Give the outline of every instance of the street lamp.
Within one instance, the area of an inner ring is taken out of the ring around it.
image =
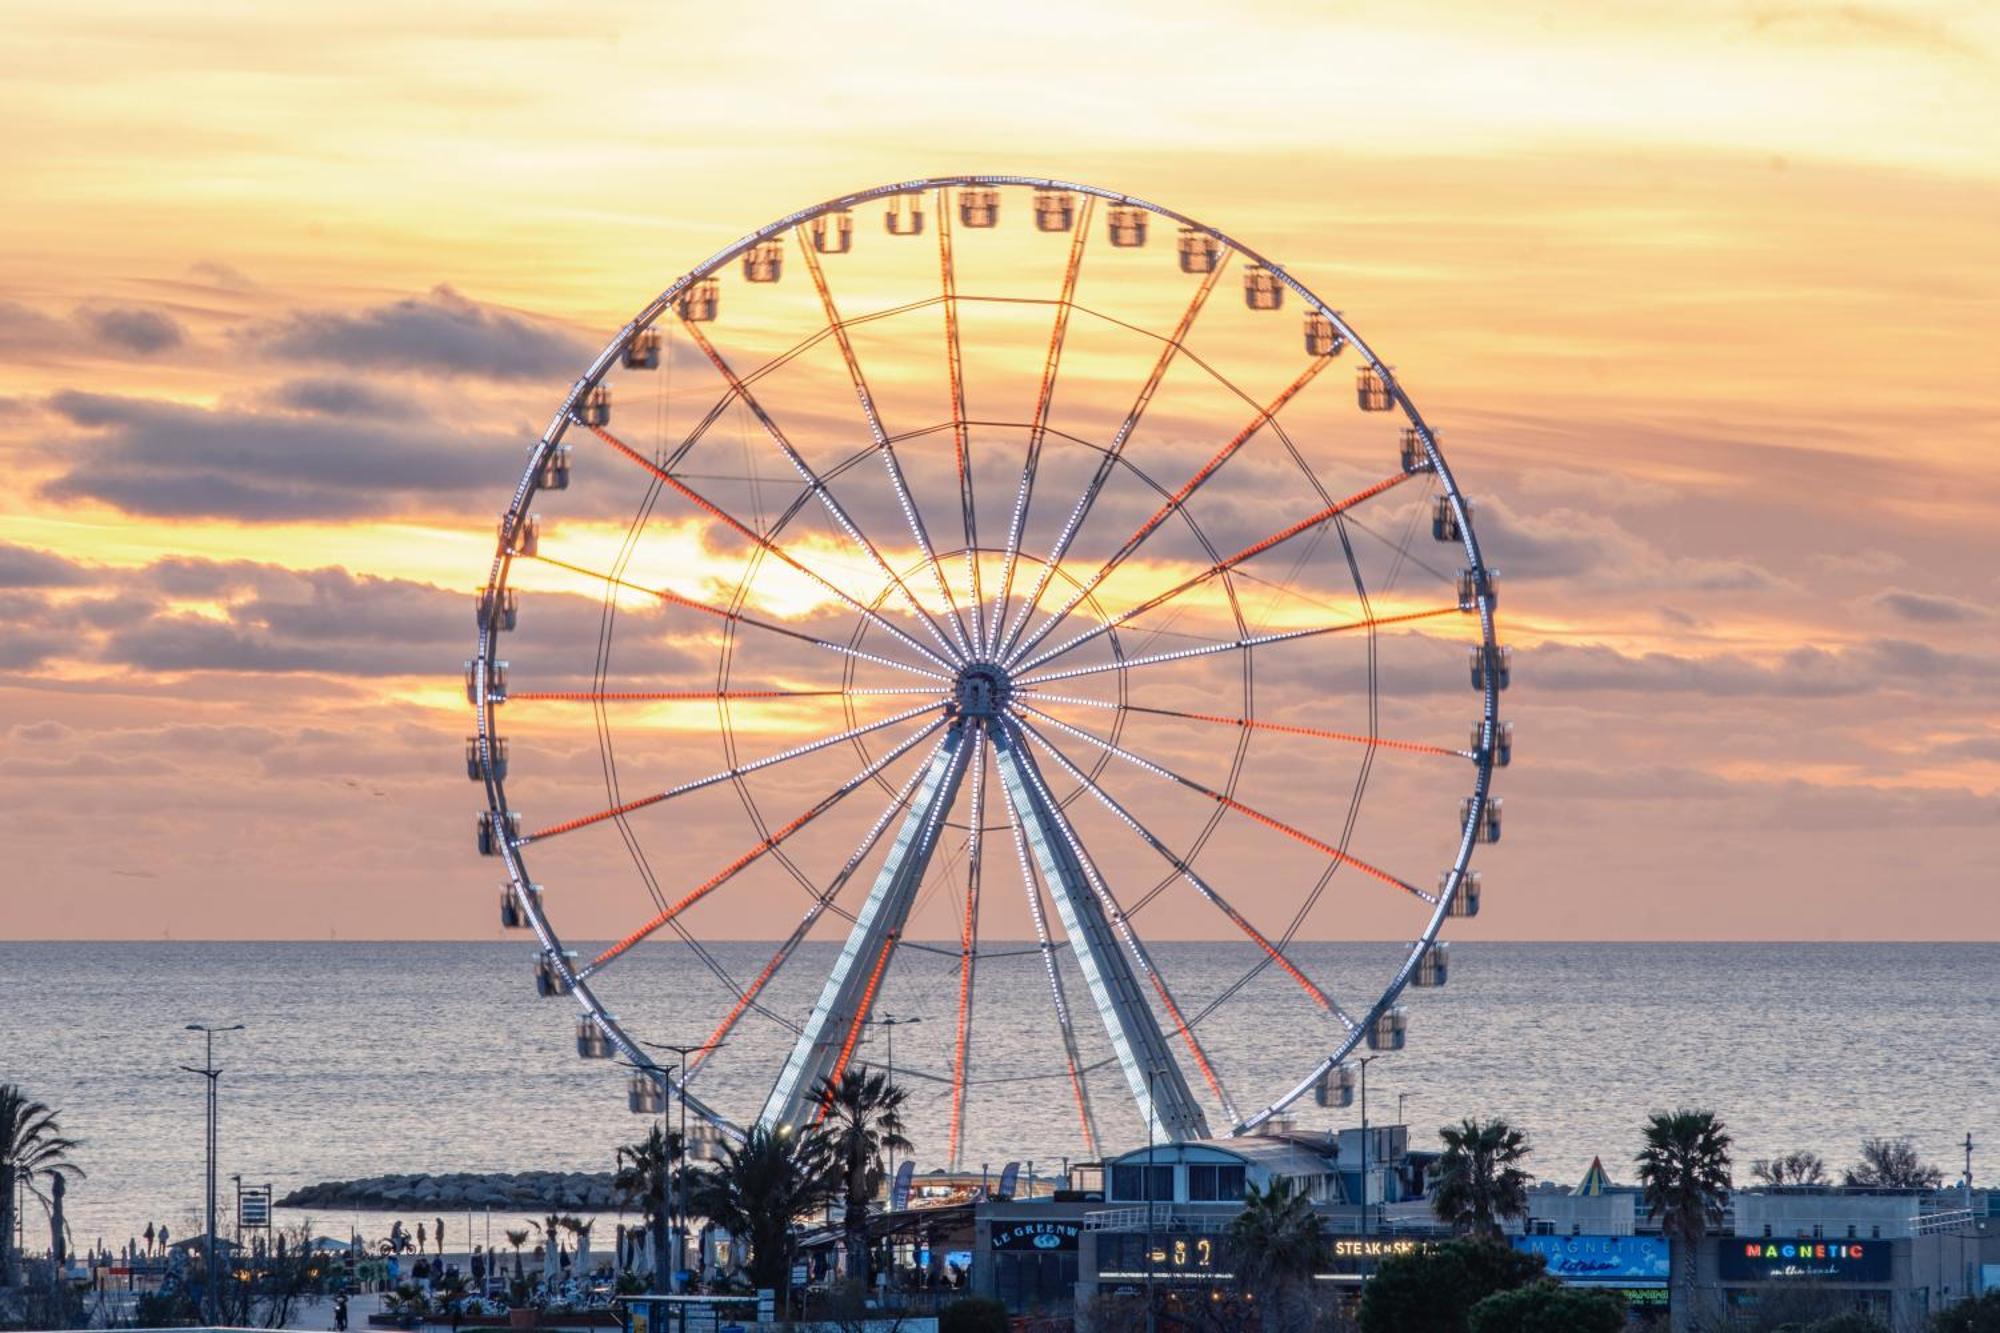
[[[1365,1238],[1368,1234],[1369,1191],[1368,1164],[1369,1141],[1367,1107],[1367,1068],[1378,1056],[1357,1057],[1354,1062],[1360,1066],[1361,1146],[1360,1192],[1361,1198],[1360,1235]]]
[[[675,1082],[680,1104],[680,1135],[682,1139],[682,1161],[688,1161],[687,1108],[685,1089],[687,1059],[690,1055],[720,1048],[727,1042],[713,1042],[696,1045],[677,1045],[665,1043],[641,1042],[647,1047],[677,1055],[678,1070]],[[667,1204],[669,1241],[674,1249],[669,1268],[669,1294],[679,1294],[680,1267],[684,1246],[674,1227],[680,1211],[676,1205],[680,1202],[675,1186],[673,1166],[670,1159],[666,1165]]]
[[[183,1071],[202,1075],[206,1080],[206,1219],[205,1274],[203,1298],[205,1317],[211,1325],[219,1323],[219,1298],[216,1253],[217,1245],[217,1192],[216,1169],[219,1112],[218,1093],[219,1080],[222,1070],[213,1064],[213,1036],[218,1033],[244,1030],[243,1024],[221,1026],[187,1023],[184,1030],[203,1033],[205,1038],[205,1061],[203,1067],[179,1066]]]
[[[900,1017],[886,1013],[879,1018],[868,1018],[866,1023],[886,1029],[886,1052],[887,1066],[886,1081],[893,1088],[894,1082],[893,1034],[896,1027],[922,1023],[922,1016]],[[891,1193],[890,1198],[892,1205],[894,1196],[895,1149],[893,1143],[889,1146],[888,1161],[888,1171],[891,1182]]]

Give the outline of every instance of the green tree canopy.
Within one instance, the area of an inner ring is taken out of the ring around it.
[[[1433,1210],[1440,1219],[1462,1232],[1497,1238],[1506,1219],[1524,1217],[1527,1212],[1526,1190],[1534,1177],[1520,1166],[1532,1150],[1525,1134],[1502,1119],[1477,1121],[1469,1117],[1439,1131],[1445,1150],[1434,1172]]]
[[[1467,1333],[1469,1313],[1474,1306],[1490,1295],[1523,1287],[1546,1276],[1542,1258],[1487,1239],[1465,1239],[1448,1242],[1435,1248],[1385,1260],[1363,1288],[1358,1317],[1362,1333]]]
[[[1619,1333],[1626,1325],[1625,1302],[1614,1293],[1583,1290],[1547,1281],[1487,1296],[1472,1307],[1468,1319],[1469,1333]]]
[[[794,1223],[840,1196],[840,1180],[828,1138],[814,1129],[796,1130],[785,1127],[775,1132],[753,1125],[741,1143],[725,1145],[721,1162],[693,1177],[691,1196],[694,1209],[734,1235],[748,1240],[752,1255],[748,1268],[754,1286],[777,1290],[785,1287],[795,1252]]]
[[[2000,1290],[1989,1290],[1978,1298],[1965,1300],[1946,1308],[1934,1317],[1933,1326],[1937,1333],[2000,1333]]]

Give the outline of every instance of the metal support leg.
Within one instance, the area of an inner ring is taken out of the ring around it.
[[[955,721],[930,765],[808,1022],[766,1100],[758,1121],[769,1130],[806,1121],[814,1087],[824,1076],[837,1075],[876,994],[886,963],[886,953],[901,933],[968,766],[965,758],[973,751],[967,722]]]
[[[1154,1132],[1171,1143],[1209,1137],[1206,1117],[1183,1077],[1080,861],[1080,849],[1060,810],[1043,796],[1046,786],[1014,723],[1005,720],[992,728],[996,765],[1008,798],[1022,822],[1039,869],[1051,889],[1066,932],[1136,1103]]]

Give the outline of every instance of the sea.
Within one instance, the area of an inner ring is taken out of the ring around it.
[[[392,1172],[604,1170],[646,1124],[627,1112],[623,1069],[575,1055],[573,1003],[535,998],[519,943],[199,942],[0,942],[0,1077],[56,1108],[87,1176],[68,1191],[74,1242],[117,1249],[151,1223],[193,1235],[202,1198],[203,1128],[202,1043],[187,1022],[243,1023],[215,1043],[221,1074],[220,1171],[225,1210],[240,1180],[277,1189]],[[1370,1123],[1405,1122],[1413,1147],[1435,1146],[1438,1127],[1466,1116],[1503,1116],[1529,1133],[1538,1177],[1570,1184],[1599,1156],[1614,1180],[1628,1180],[1647,1114],[1690,1105],[1717,1110],[1734,1134],[1739,1176],[1755,1157],[1811,1148],[1839,1168],[1869,1135],[1907,1136],[1954,1180],[1970,1133],[1977,1181],[2000,1175],[2000,943],[1459,943],[1445,988],[1411,994],[1408,1049],[1374,1060],[1368,1072]],[[1085,1142],[1062,1062],[1042,960],[1027,948],[981,965],[971,1042],[974,1070],[957,1164],[975,1172],[1018,1160],[1044,1175],[1068,1160],[1144,1145],[1144,1127],[1117,1086],[1080,978],[1069,976],[1097,1114],[1097,1142]],[[1305,1077],[1330,1031],[1270,970],[1195,1025],[1213,1068],[1246,1114]],[[944,952],[876,1006],[919,1021],[871,1030],[861,1058],[881,1067],[893,1036],[898,1079],[913,1089],[910,1133],[920,1171],[948,1165],[949,1073],[957,1019],[952,967]],[[621,965],[620,1014],[639,1036],[696,1043],[717,1018],[708,964],[678,947],[636,952]],[[693,1090],[746,1120],[790,1038],[774,1021],[747,1022]],[[1158,942],[1151,957],[1193,1015],[1244,972],[1242,950],[1215,942]],[[1293,957],[1313,977],[1344,977],[1380,963],[1381,945],[1298,943]],[[809,943],[789,966],[794,989],[771,995],[774,1013],[805,1011],[838,946]],[[310,1219],[319,1234],[386,1234],[388,1217],[317,1208]],[[451,1241],[482,1243],[519,1219],[482,1213],[449,1217]],[[747,942],[710,945],[712,962],[752,973],[771,946]],[[1361,1107],[1319,1109],[1309,1095],[1295,1109],[1301,1128],[1357,1124]]]

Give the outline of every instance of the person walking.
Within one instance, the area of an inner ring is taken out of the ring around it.
[[[345,1333],[348,1328],[348,1298],[344,1292],[335,1297],[333,1316],[336,1333]]]
[[[426,1228],[423,1222],[419,1221],[416,1228],[417,1244],[417,1249],[420,1254],[427,1252]]]

